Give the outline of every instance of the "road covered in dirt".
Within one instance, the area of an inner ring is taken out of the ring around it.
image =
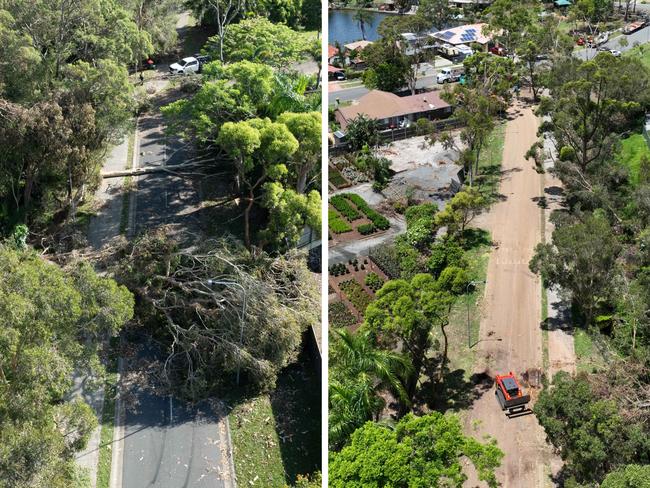
[[[524,154],[537,139],[538,120],[529,106],[517,103],[510,110],[506,129],[500,190],[502,197],[475,225],[490,231],[494,246],[489,260],[485,293],[482,309],[479,342],[474,346],[478,351],[475,373],[486,373],[491,377],[512,371],[521,379],[527,372],[543,370],[543,339],[541,326],[541,280],[529,270],[529,262],[533,255],[535,247],[542,239],[543,214],[538,203],[543,194],[544,176],[535,171],[533,162],[525,159]],[[502,487],[527,488],[551,486],[550,475],[562,464],[545,441],[545,435],[534,414],[509,418],[502,412],[495,398],[494,389],[490,389],[475,402],[464,418],[467,433],[481,440],[486,434],[496,439],[505,456],[497,475]],[[465,486],[487,486],[476,479],[469,479]],[[532,389],[533,402],[539,391]]]

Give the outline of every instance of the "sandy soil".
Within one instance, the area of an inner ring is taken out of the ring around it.
[[[476,225],[490,230],[494,243],[494,248],[489,261],[482,315],[478,347],[477,373],[486,372],[491,376],[512,371],[520,378],[526,370],[543,368],[541,317],[541,280],[529,270],[528,266],[535,246],[542,238],[542,214],[537,202],[542,192],[542,176],[535,172],[533,163],[525,160],[524,154],[536,140],[537,120],[531,109],[517,104],[510,111],[511,120],[507,123],[502,167],[503,173],[500,191],[504,199],[493,206]],[[553,459],[543,431],[534,414],[509,419],[499,408],[492,388],[476,401],[466,417],[466,432],[480,439],[485,435],[495,438],[505,455],[497,476],[503,487],[530,488],[549,486],[550,465],[557,466],[557,459]],[[465,487],[487,486],[475,479],[469,479]],[[530,391],[534,398],[536,391]]]

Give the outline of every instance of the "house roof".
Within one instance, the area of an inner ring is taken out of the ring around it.
[[[372,41],[362,40],[346,44],[343,46],[349,50],[362,50],[374,43]]]
[[[570,6],[572,2],[569,0],[555,0],[554,4],[559,7],[568,6]]]
[[[362,113],[372,119],[383,119],[430,111],[449,107],[450,105],[441,99],[438,92],[428,92],[404,97],[400,97],[392,93],[377,90],[373,90],[360,98],[357,102],[349,106],[339,108],[338,111],[346,121],[352,120]]]
[[[481,44],[485,44],[491,40],[491,36],[485,35],[483,33],[483,27],[488,25],[484,23],[479,23],[455,27],[431,34],[431,36],[453,45],[464,44],[475,42]]]
[[[328,72],[340,72],[344,70],[336,67],[328,64]]]
[[[339,52],[339,50],[335,47],[331,45],[328,45],[328,58],[330,58],[337,55]]]

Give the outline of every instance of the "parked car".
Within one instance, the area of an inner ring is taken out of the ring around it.
[[[489,52],[495,55],[501,56],[505,56],[507,55],[507,51],[504,47],[500,46],[494,46],[489,49]]]
[[[199,73],[201,68],[201,64],[197,58],[193,57],[186,57],[180,61],[172,64],[169,68],[171,74],[186,74]]]
[[[610,49],[609,52],[615,57],[620,57],[622,53],[621,52],[621,51],[614,49]]]
[[[331,81],[342,81],[346,80],[346,76],[344,72],[340,71],[335,71],[337,72],[329,72],[328,75],[328,80]]]

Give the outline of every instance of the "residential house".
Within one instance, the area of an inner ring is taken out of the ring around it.
[[[392,93],[376,90],[372,90],[351,105],[337,108],[334,117],[344,131],[350,121],[362,114],[372,119],[378,120],[382,129],[405,127],[409,126],[420,118],[435,119],[447,118],[453,111],[451,106],[440,98],[440,92],[436,91],[401,97]]]

